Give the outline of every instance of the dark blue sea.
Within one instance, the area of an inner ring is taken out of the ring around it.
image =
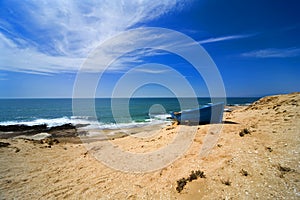
[[[73,101],[72,99],[0,99],[0,125],[24,124],[29,125],[46,124],[49,126],[56,126],[68,123],[77,124],[90,124],[91,128],[96,128],[92,126],[97,124],[97,128],[114,128],[116,124],[126,127],[132,127],[156,123],[165,122],[171,111],[179,111],[185,109],[190,109],[202,106],[213,101],[209,98],[198,98],[198,100],[186,98],[181,99],[173,98],[141,98],[121,99],[100,98],[98,99],[77,99]],[[257,98],[226,98],[226,105],[242,105],[249,104],[259,99]]]

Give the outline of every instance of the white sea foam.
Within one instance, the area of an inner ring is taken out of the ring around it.
[[[151,116],[151,118],[150,119],[146,119],[141,122],[139,121],[132,121],[128,123],[105,123],[99,122],[95,119],[93,117],[85,116],[79,116],[65,117],[49,119],[35,119],[31,121],[12,121],[0,122],[0,125],[26,125],[31,126],[45,124],[49,127],[60,126],[60,125],[69,124],[77,125],[82,124],[87,125],[79,129],[87,130],[98,129],[108,129],[112,130],[117,129],[122,129],[140,127],[149,125],[153,125],[162,124],[167,122],[166,119],[171,115],[164,114],[160,114],[162,115],[157,115]]]
[[[99,129],[113,130],[120,129],[136,128],[145,126],[150,125],[157,125],[161,124],[168,123],[168,122],[162,120],[148,119],[149,120],[145,120],[145,122],[137,122],[133,121],[128,123],[93,123],[87,126],[81,128],[84,130]]]
[[[31,126],[45,124],[49,127],[59,126],[64,124],[68,124],[70,123],[75,125],[78,124],[90,124],[90,122],[89,120],[81,119],[74,119],[66,117],[60,117],[62,118],[44,119],[37,119],[30,121],[12,121],[0,122],[0,125],[26,125]]]
[[[165,121],[172,116],[169,114],[149,114],[149,117],[152,119],[156,119]]]

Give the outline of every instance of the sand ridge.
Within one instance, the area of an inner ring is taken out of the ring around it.
[[[191,145],[183,155],[165,168],[146,173],[127,173],[113,169],[95,159],[92,150],[88,151],[83,144],[77,144],[66,142],[62,142],[53,145],[43,144],[22,139],[2,139],[1,142],[9,142],[9,147],[0,147],[0,199],[60,199],[64,198],[73,199],[209,199],[300,199],[300,177],[299,173],[300,151],[300,92],[286,95],[280,95],[263,98],[249,106],[235,107],[233,111],[224,114],[224,124],[217,124],[197,126],[195,136]],[[143,153],[156,150],[165,146],[175,137],[179,129],[187,131],[192,127],[179,125],[174,125],[153,130],[154,134],[150,138],[138,137],[125,137],[116,139],[112,141],[114,145],[128,151],[136,153]],[[214,134],[213,130],[221,128],[222,128],[215,145],[206,157],[199,156],[199,152],[204,143],[207,134]],[[202,170],[207,178],[199,178],[187,183],[179,194],[176,189],[178,180],[189,176],[193,170]],[[240,132],[246,129],[250,132],[241,136]]]

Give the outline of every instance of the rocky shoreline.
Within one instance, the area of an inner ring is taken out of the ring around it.
[[[67,143],[78,144],[82,143],[80,136],[86,135],[88,132],[78,129],[89,125],[87,124],[81,124],[75,125],[68,123],[62,125],[49,127],[45,124],[29,126],[27,125],[8,125],[6,126],[0,125],[0,139],[22,139],[40,143],[43,144],[48,144],[50,145],[59,143]]]
[[[6,139],[23,136],[33,136],[37,134],[44,133],[48,133],[52,137],[56,138],[63,137],[76,137],[81,134],[85,134],[82,131],[78,131],[78,128],[83,127],[88,125],[81,124],[83,125],[75,125],[68,123],[69,124],[65,124],[57,126],[48,127],[47,124],[36,125],[32,125],[32,126],[20,124],[12,125],[0,125],[0,139]]]

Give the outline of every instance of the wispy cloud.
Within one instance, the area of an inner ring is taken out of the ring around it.
[[[10,71],[14,71],[31,73],[38,74],[36,73],[43,74],[56,73],[56,72],[77,70],[83,60],[82,58],[74,58],[63,56],[53,56],[40,52],[35,48],[31,46],[24,48],[20,48],[11,40],[6,37],[0,33],[0,47],[1,51],[0,60],[0,69]]]
[[[204,44],[211,43],[220,42],[224,41],[233,40],[245,38],[247,38],[257,35],[255,34],[246,34],[242,35],[233,35],[218,37],[210,38],[203,40],[199,41],[200,44]]]
[[[143,59],[149,56],[157,56],[169,54],[169,52],[178,51],[188,52],[191,51],[190,47],[197,44],[196,42],[192,43],[187,43],[186,40],[180,39],[179,33],[172,31],[167,31],[166,29],[148,28],[139,28],[139,29],[128,31],[127,32],[117,36],[113,40],[109,40],[101,44],[101,48],[97,49],[93,55],[88,59],[85,62],[83,71],[92,71],[96,72],[104,70],[109,64],[109,70],[114,71],[121,71],[133,65],[137,66],[143,63],[145,61]]]
[[[271,48],[267,49],[264,49],[252,51],[241,54],[244,57],[264,58],[281,58],[296,57],[300,56],[300,48],[290,48],[280,49]]]
[[[166,13],[179,9],[185,6],[184,1],[163,0],[157,1],[90,1],[86,2],[76,1],[57,1],[20,1],[12,6],[8,0],[2,10],[6,12],[0,18],[0,69],[14,71],[24,71],[30,73],[54,73],[64,71],[73,71],[78,69],[88,54],[102,42],[108,38],[120,32],[144,23],[150,20],[160,17]],[[128,56],[123,62],[139,61],[137,57],[132,57],[130,61]],[[108,58],[103,59],[109,59],[109,54],[107,53]]]
[[[162,69],[156,69],[150,68],[152,69],[138,69],[135,71],[139,72],[146,73],[150,74],[148,73],[153,74],[161,74],[165,73],[170,72],[170,70]]]

